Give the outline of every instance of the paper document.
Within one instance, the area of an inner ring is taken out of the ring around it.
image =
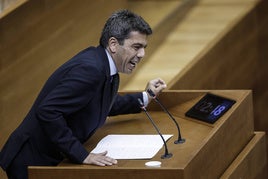
[[[108,135],[102,139],[97,145],[96,148],[91,151],[91,153],[102,153],[100,152],[108,151],[108,152],[107,156],[111,157],[115,159],[150,159],[155,156],[158,151],[162,148],[164,144],[162,138],[158,135]],[[166,142],[170,137],[174,136],[172,135],[163,135],[163,136]]]

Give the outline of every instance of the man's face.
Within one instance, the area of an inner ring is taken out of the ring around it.
[[[115,62],[118,71],[122,73],[129,74],[135,69],[137,65],[144,56],[145,54],[145,49],[147,45],[147,35],[143,34],[140,33],[136,31],[132,31],[130,34],[129,38],[125,40],[123,45],[119,45],[118,41],[116,39],[117,43],[114,44],[112,56]]]

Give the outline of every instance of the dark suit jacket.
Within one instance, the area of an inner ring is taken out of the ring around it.
[[[99,46],[85,49],[64,64],[53,73],[44,86],[28,114],[18,128],[12,133],[0,154],[0,164],[4,170],[7,168],[23,145],[30,145],[33,151],[32,155],[35,155],[36,160],[30,165],[56,165],[62,160],[64,156],[68,157],[72,162],[81,163],[89,153],[82,145],[95,131],[99,127],[103,125],[108,115],[114,115],[141,112],[136,98],[142,98],[142,93],[138,93],[124,96],[117,96],[111,111],[108,110],[111,102],[111,89],[109,64],[107,56],[103,47]]]

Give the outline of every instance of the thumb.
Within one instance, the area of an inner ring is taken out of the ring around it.
[[[102,155],[103,156],[107,155],[108,151],[104,151],[104,152],[99,153],[99,155]]]

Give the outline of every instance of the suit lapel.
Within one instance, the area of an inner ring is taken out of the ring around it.
[[[106,55],[105,50],[103,47],[100,46],[97,48],[98,52],[97,52],[99,59],[98,59],[101,63],[100,65],[102,66],[105,74],[105,80],[104,85],[102,91],[102,97],[101,110],[99,126],[102,126],[105,121],[107,116],[108,116],[109,112],[109,108],[111,100],[111,91],[110,74],[110,69],[109,65],[108,58]]]

